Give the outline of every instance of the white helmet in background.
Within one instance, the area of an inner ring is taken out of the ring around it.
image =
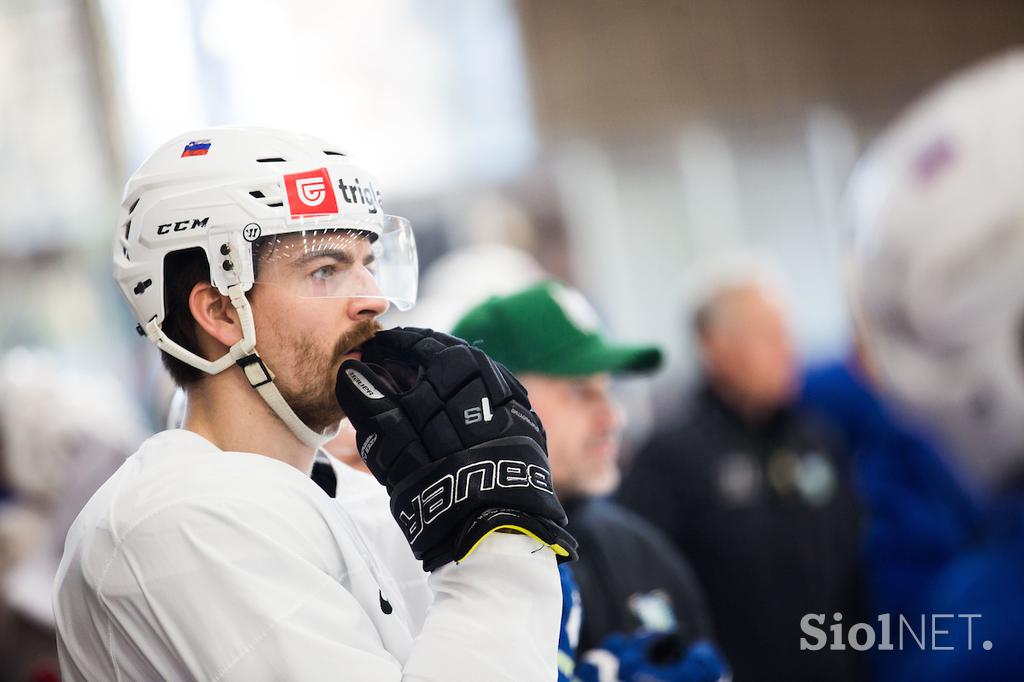
[[[272,373],[258,357],[251,309],[245,294],[258,279],[253,245],[259,248],[261,263],[269,259],[299,262],[341,256],[357,242],[371,244],[354,263],[350,261],[291,287],[296,298],[341,297],[384,298],[403,311],[415,303],[418,272],[415,244],[408,220],[384,213],[374,179],[335,145],[315,137],[264,128],[219,127],[185,133],[162,145],[136,172],[126,185],[114,242],[114,274],[139,323],[138,330],[166,353],[208,374],[216,374],[237,363],[254,387],[301,441],[315,448],[333,435],[316,433],[300,421],[274,386]],[[221,358],[207,360],[178,345],[164,333],[164,259],[169,253],[198,247],[204,250],[213,283],[237,308],[244,337]]]
[[[403,326],[426,327],[447,333],[471,309],[491,296],[510,294],[549,277],[533,256],[526,251],[506,244],[488,243],[467,246],[450,251],[438,258],[425,273],[417,306],[413,311],[398,316],[396,321]]]
[[[0,507],[0,599],[6,606],[41,625],[52,628],[54,621],[50,595],[69,527],[93,493],[150,434],[136,402],[123,386],[106,374],[66,367],[56,356],[40,349],[14,348],[0,358],[0,464],[6,484],[12,489],[13,497]]]
[[[995,487],[1024,470],[1024,52],[1017,51],[992,59],[954,76],[923,98],[890,127],[869,150],[851,180],[847,206],[853,242],[850,276],[854,307],[883,380],[900,403],[938,428],[978,481]]]
[[[5,478],[20,500],[29,500],[39,508],[49,508],[58,503],[83,466],[75,462],[84,452],[111,451],[121,460],[136,448],[147,435],[143,417],[130,395],[113,377],[100,373],[64,368],[55,355],[39,349],[15,348],[0,357],[0,464]],[[87,461],[84,466],[99,465]]]

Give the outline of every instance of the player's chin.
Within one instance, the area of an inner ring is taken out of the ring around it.
[[[296,413],[309,428],[319,433],[325,433],[336,429],[345,416],[333,395],[333,390],[320,405],[296,409]]]

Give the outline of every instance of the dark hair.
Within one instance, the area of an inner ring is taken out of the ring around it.
[[[165,312],[162,329],[170,339],[189,351],[200,355],[196,330],[196,322],[189,309],[189,297],[196,284],[210,281],[211,277],[205,250],[196,247],[166,254],[164,261],[164,304]],[[161,351],[162,362],[176,384],[184,388],[193,385],[201,379],[205,373],[170,355],[166,351]]]

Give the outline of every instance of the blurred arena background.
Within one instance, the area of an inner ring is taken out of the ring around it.
[[[526,249],[553,274],[580,286],[598,306],[609,327],[624,338],[657,340],[669,351],[670,367],[654,385],[671,385],[694,368],[683,320],[694,265],[717,253],[747,247],[771,253],[787,276],[797,341],[807,360],[843,352],[849,330],[839,271],[837,208],[844,182],[867,138],[905,103],[948,71],[1024,38],[1024,5],[1010,0],[962,3],[951,0],[842,2],[673,0],[632,2],[471,0],[346,2],[247,0],[188,0],[141,3],[124,0],[7,0],[0,7],[0,147],[2,306],[1,349],[22,345],[50,347],[68,362],[111,370],[128,382],[155,424],[161,423],[167,391],[158,392],[156,354],[135,332],[109,275],[109,239],[124,179],[160,141],[185,129],[235,122],[303,129],[338,140],[379,174],[389,210],[413,220],[425,277],[439,256],[467,246],[496,242]],[[628,388],[636,429],[647,424],[643,389]],[[414,321],[429,324],[431,286],[424,286],[423,310]],[[463,296],[475,286],[463,280]]]
[[[872,135],[910,100],[950,71],[1024,40],[1024,4],[1016,0],[816,0],[376,0],[369,2],[310,0],[3,0],[0,8],[0,352],[19,347],[48,349],[59,366],[112,375],[122,382],[150,431],[164,427],[172,391],[151,345],[139,336],[110,275],[110,242],[123,181],[160,142],[186,129],[230,123],[259,124],[306,131],[337,140],[378,174],[388,211],[412,220],[421,258],[421,305],[396,322],[443,328],[490,291],[540,276],[523,251],[550,273],[579,287],[594,302],[611,332],[622,340],[659,342],[668,354],[668,368],[650,382],[624,382],[620,389],[631,414],[627,442],[636,445],[697,369],[686,314],[701,265],[736,249],[766,253],[785,277],[795,335],[804,363],[842,356],[850,345],[850,324],[842,286],[840,202],[849,172]]]

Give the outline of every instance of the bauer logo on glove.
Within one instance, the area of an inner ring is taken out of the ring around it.
[[[412,499],[412,508],[398,511],[398,520],[410,541],[414,541],[426,525],[431,524],[454,506],[478,499],[483,492],[497,488],[518,488],[528,486],[553,494],[550,481],[550,475],[546,468],[534,464],[526,465],[514,460],[501,460],[496,463],[491,459],[462,466],[454,475],[448,474],[427,487],[418,495]]]
[[[553,492],[543,429],[527,398],[526,391],[506,369],[461,340],[431,330],[400,328],[382,332],[362,347],[362,361],[348,360],[342,366],[336,386],[337,399],[355,428],[360,449],[371,472],[390,492],[392,512],[426,571],[465,558],[486,535],[497,530],[521,531],[548,546],[562,559],[574,557],[576,543],[564,529],[566,516]]]

